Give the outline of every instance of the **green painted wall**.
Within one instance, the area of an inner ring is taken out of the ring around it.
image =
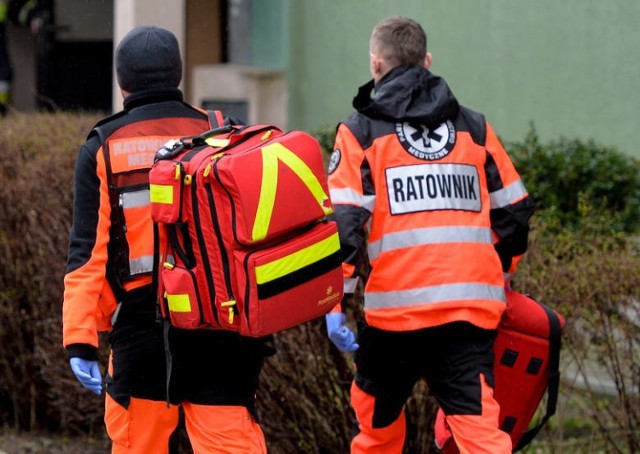
[[[358,87],[370,78],[368,70],[368,40],[372,27],[381,19],[390,15],[405,15],[420,21],[427,31],[430,50],[434,56],[432,71],[445,78],[462,103],[485,114],[498,133],[506,140],[522,140],[532,122],[544,141],[561,137],[592,139],[640,157],[640,147],[636,146],[636,132],[640,110],[640,1],[631,0],[289,0],[289,127],[308,129],[333,125],[351,112],[351,101]]]
[[[261,67],[280,70],[285,69],[288,62],[287,57],[289,37],[289,9],[287,0],[252,0],[251,7],[252,36],[251,43],[251,64]]]

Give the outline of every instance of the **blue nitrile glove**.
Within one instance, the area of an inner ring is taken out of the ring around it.
[[[71,369],[82,385],[100,396],[102,389],[102,378],[97,361],[93,360],[87,360],[77,357],[72,357],[69,361]]]
[[[359,344],[356,343],[356,335],[345,325],[346,318],[345,314],[341,312],[332,312],[325,315],[328,337],[341,352],[350,352],[355,351],[359,348]]]

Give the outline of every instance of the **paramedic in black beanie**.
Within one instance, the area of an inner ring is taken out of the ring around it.
[[[256,420],[255,395],[264,356],[275,353],[267,340],[246,338],[234,332],[168,329],[166,353],[163,329],[168,323],[159,319],[152,275],[154,260],[154,231],[150,213],[148,175],[155,152],[171,139],[198,134],[210,129],[207,113],[185,103],[179,87],[182,75],[182,62],[177,39],[170,31],[154,26],[140,26],[130,31],[116,48],[115,63],[118,83],[124,97],[123,110],[97,123],[79,150],[75,171],[73,221],[70,236],[63,306],[63,340],[72,370],[82,385],[98,395],[105,389],[105,423],[112,445],[112,453],[168,453],[170,436],[178,424],[180,405],[184,411],[187,431],[195,453],[267,453],[264,435]],[[98,359],[98,333],[102,331],[109,331],[110,358],[104,377]]]

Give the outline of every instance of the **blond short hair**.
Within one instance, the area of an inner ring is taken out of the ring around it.
[[[407,17],[393,16],[379,22],[373,29],[370,40],[370,49],[371,53],[377,54],[393,66],[411,66],[423,64],[427,53],[427,36],[421,25],[417,22]]]

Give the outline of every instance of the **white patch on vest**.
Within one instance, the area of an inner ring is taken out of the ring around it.
[[[114,139],[110,141],[110,147],[114,155],[137,153],[143,153],[154,152],[161,148],[165,142],[165,138],[145,137],[146,138],[124,139]]]
[[[386,181],[391,215],[425,211],[442,210],[449,210],[481,211],[481,199],[478,169],[474,166],[463,164],[420,164],[390,168],[386,169]]]
[[[109,141],[109,149],[113,156],[126,155],[127,157],[126,165],[130,168],[134,168],[151,167],[155,157],[155,153],[163,146],[167,139],[166,137],[154,137],[115,139]],[[122,171],[122,168],[117,171]]]

